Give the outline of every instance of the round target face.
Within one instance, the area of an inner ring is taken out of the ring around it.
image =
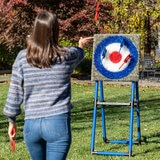
[[[135,67],[137,65],[138,59],[138,52],[135,46],[132,42],[132,41],[127,38],[123,36],[109,36],[101,41],[97,46],[95,50],[94,57],[94,62],[95,66],[100,73],[107,78],[114,79],[118,79],[123,78],[129,75]]]

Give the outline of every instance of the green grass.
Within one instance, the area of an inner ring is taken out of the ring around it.
[[[75,107],[72,111],[72,143],[70,151],[67,160],[120,160],[129,159],[128,157],[103,156],[91,155],[90,152],[91,135],[92,123],[93,103],[94,93],[94,85],[86,82],[82,83],[78,83],[74,82],[72,85],[72,101]],[[142,145],[133,145],[133,157],[130,159],[136,160],[160,160],[160,118],[159,114],[160,110],[160,88],[156,87],[139,87],[140,100],[141,114],[141,123]],[[29,160],[29,155],[25,146],[23,139],[23,114],[17,117],[17,136],[16,151],[13,153],[10,152],[10,145],[8,140],[7,129],[8,126],[7,119],[2,112],[5,102],[8,90],[9,84],[7,83],[0,83],[0,105],[1,109],[0,114],[0,160]],[[119,107],[110,107],[105,109],[106,114],[107,126],[107,135],[109,139],[128,139],[129,130],[129,107]],[[110,85],[106,84],[104,87],[104,95],[106,101],[119,102],[129,102],[130,98],[130,93],[131,89],[130,86]],[[116,151],[128,152],[128,146],[124,145],[114,144],[105,144],[102,139],[101,120],[100,111],[98,111],[95,150],[106,151]],[[137,135],[136,124],[136,120],[134,120],[134,138],[135,140]]]

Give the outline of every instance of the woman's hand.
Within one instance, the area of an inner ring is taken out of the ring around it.
[[[10,141],[11,141],[15,140],[16,134],[16,126],[15,122],[9,122],[8,133]]]
[[[89,43],[93,42],[93,37],[89,37],[83,38],[81,37],[78,43],[79,44],[78,47],[82,48],[86,47]]]

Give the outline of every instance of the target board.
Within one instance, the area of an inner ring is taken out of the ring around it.
[[[112,34],[95,34],[94,37],[93,51],[92,62],[92,67],[91,80],[95,81],[95,80],[118,81],[138,81],[139,79],[139,53],[140,35],[138,34],[120,34],[116,35]]]

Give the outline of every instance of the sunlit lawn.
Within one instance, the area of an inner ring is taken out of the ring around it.
[[[72,101],[75,107],[72,111],[72,143],[70,151],[68,156],[68,160],[107,160],[105,159],[117,160],[128,159],[128,157],[102,156],[92,155],[90,153],[91,134],[92,124],[93,103],[94,91],[94,83],[82,82],[80,83],[76,82],[72,82]],[[159,114],[160,110],[160,88],[156,87],[141,87],[140,85],[139,90],[140,97],[141,117],[141,121],[142,145],[133,145],[133,157],[130,159],[137,160],[160,160],[160,118]],[[7,117],[4,116],[2,112],[5,102],[9,85],[8,83],[0,83],[0,105],[1,109],[0,114],[0,160],[29,160],[29,155],[23,141],[23,114],[17,117],[17,136],[16,151],[13,153],[10,152],[10,144],[8,140],[7,129]],[[107,135],[109,139],[128,139],[129,130],[129,107],[123,107],[120,106],[116,107],[110,107],[105,109],[107,122]],[[113,85],[105,84],[104,87],[105,96],[105,100],[115,102],[119,101],[124,102],[128,102],[130,99],[130,95],[131,87],[128,85],[120,86],[122,85]],[[108,151],[116,151],[128,152],[128,146],[124,145],[114,144],[105,144],[102,139],[101,122],[101,117],[98,111],[96,135],[95,150]],[[137,135],[136,124],[134,120],[134,139]]]

